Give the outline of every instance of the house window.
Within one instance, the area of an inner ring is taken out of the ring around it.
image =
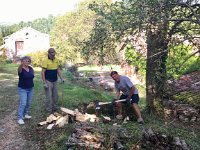
[[[29,33],[28,32],[24,35],[26,35],[26,39],[29,39]]]
[[[16,54],[17,53],[20,51],[24,50],[24,41],[15,41]]]

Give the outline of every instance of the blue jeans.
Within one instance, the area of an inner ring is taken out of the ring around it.
[[[27,89],[23,89],[19,87],[18,90],[18,91],[20,98],[20,102],[18,112],[18,119],[23,119],[26,113],[27,114],[29,115],[30,109],[30,104],[32,99],[33,93],[33,88]]]

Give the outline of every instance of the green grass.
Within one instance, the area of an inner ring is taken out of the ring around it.
[[[31,120],[26,122],[26,123],[22,130],[27,140],[34,141],[40,145],[41,149],[52,150],[62,150],[66,149],[65,144],[69,135],[70,135],[74,124],[69,124],[61,128],[55,128],[51,130],[48,130],[44,127],[40,127],[36,124],[45,120],[48,115],[45,111],[44,101],[45,101],[44,91],[41,78],[40,68],[35,68],[36,74],[34,81],[35,86],[34,89],[34,94],[31,106],[31,115],[33,116]],[[139,107],[140,107],[145,121],[144,128],[151,128],[155,131],[168,135],[178,136],[186,141],[191,147],[191,149],[197,150],[200,149],[200,131],[199,126],[195,124],[189,125],[171,121],[164,120],[163,116],[158,116],[154,114],[149,114],[145,109],[146,105],[145,94],[145,88],[141,86],[137,85],[140,93],[140,98]],[[58,83],[59,95],[59,106],[62,106],[62,100],[63,102],[63,106],[72,110],[80,106],[84,103],[88,103],[95,100],[106,101],[112,101],[113,93],[103,91],[99,88],[93,89],[90,88],[85,81],[79,82],[72,80],[66,80],[64,86]],[[16,72],[17,66],[15,65],[9,65],[5,66],[0,66],[1,71],[0,74],[0,79],[1,81],[6,79],[14,81],[14,85],[6,87],[1,86],[0,93],[0,114],[1,119],[9,112],[13,110],[13,109],[17,109],[18,102],[17,89],[17,82],[18,80]],[[128,149],[133,146],[140,140],[142,128],[135,121],[131,121],[121,126],[122,128],[126,128],[132,136],[132,138],[126,140],[126,144],[123,145]],[[109,144],[109,135],[111,134],[108,130],[113,128],[112,123],[108,124],[98,124],[101,128],[107,131],[106,135],[107,139],[106,143]],[[65,71],[63,71],[63,76],[67,79],[67,75]],[[64,93],[62,98],[62,89]],[[10,111],[6,110],[11,109]]]
[[[80,67],[79,66],[78,71],[82,71],[86,72],[86,71],[90,72],[95,71],[102,71],[100,66],[90,65],[91,66],[86,66]],[[110,70],[112,66],[113,70],[118,70],[121,68],[119,66],[115,65],[105,65],[107,66],[103,66],[103,70],[106,71],[110,71]]]
[[[45,110],[44,102],[45,100],[44,91],[41,78],[40,75],[40,70],[38,70],[38,73],[36,70],[36,77],[34,80],[35,87],[34,88],[34,94],[31,106],[31,114],[33,117],[30,121],[25,130],[29,133],[31,134],[30,139],[35,141],[38,142],[42,143],[42,147],[44,147],[44,149],[52,150],[57,149],[55,150],[60,150],[65,149],[65,143],[72,129],[71,125],[65,126],[65,127],[61,129],[57,129],[50,131],[46,131],[46,129],[37,127],[37,123],[38,123],[45,120],[48,115],[44,110]],[[89,103],[90,102],[99,99],[97,100],[106,101],[111,100],[111,94],[103,91],[99,91],[100,89],[96,90],[88,88],[87,88],[82,85],[77,84],[73,81],[66,80],[64,85],[62,86],[59,82],[58,86],[59,102],[59,106],[60,106],[68,108],[72,110],[79,107],[80,106],[85,103]],[[63,77],[66,78],[66,72],[63,71]],[[45,130],[44,132],[40,133],[41,131],[39,130]],[[62,89],[63,91],[63,98],[62,95]],[[63,106],[62,105],[63,102]]]
[[[0,65],[0,119],[4,118],[5,116],[6,115],[12,111],[13,111],[13,109],[18,102],[18,96],[16,86],[18,78],[17,75],[17,66],[12,64],[11,64],[4,66],[5,65]]]
[[[176,101],[181,101],[195,106],[200,107],[200,93],[198,92],[188,91],[184,91],[186,92],[181,92],[177,94],[173,95],[173,99],[178,100]]]

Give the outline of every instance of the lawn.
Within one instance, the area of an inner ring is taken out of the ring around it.
[[[48,115],[45,111],[44,102],[45,98],[40,73],[40,68],[35,68],[36,73],[36,77],[34,80],[35,85],[34,90],[34,94],[32,103],[31,108],[31,115],[34,117],[21,129],[28,140],[33,141],[39,143],[41,149],[54,150],[62,150],[66,149],[65,144],[75,124],[71,123],[62,128],[55,128],[52,130],[47,130],[42,127],[38,127],[37,125],[40,121],[44,121]],[[132,138],[126,141],[125,144],[126,149],[132,149],[138,141],[140,141],[142,135],[141,132],[143,128],[151,128],[157,132],[162,132],[163,134],[177,136],[186,141],[190,148],[196,150],[200,149],[200,131],[198,126],[194,124],[193,125],[189,125],[169,120],[168,121],[161,117],[155,114],[150,114],[146,112],[145,108],[146,104],[145,99],[145,91],[144,87],[138,86],[140,93],[141,100],[138,106],[141,108],[145,123],[143,126],[139,125],[136,121],[131,121],[126,124],[121,124],[121,128],[127,128],[132,135]],[[87,86],[86,82],[78,82],[67,79],[67,72],[63,69],[63,75],[66,80],[63,87],[59,82],[59,105],[73,110],[73,109],[77,108],[85,103],[88,103],[95,100],[107,101],[111,101],[114,93],[104,91],[100,88],[91,88]],[[7,85],[1,86],[0,93],[0,117],[1,119],[13,109],[17,109],[17,102],[12,100],[13,98],[17,99],[17,82],[16,65],[8,65],[4,66],[0,66],[0,80],[12,80],[13,82]],[[112,128],[112,123],[108,124],[99,124],[103,129],[107,129]],[[85,67],[87,71],[91,68],[89,67]],[[81,71],[85,71],[84,68],[80,68]],[[61,95],[63,90],[63,96]]]

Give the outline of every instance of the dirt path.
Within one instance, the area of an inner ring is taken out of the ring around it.
[[[21,126],[17,124],[17,115],[18,101],[18,97],[16,88],[16,84],[11,80],[0,80],[0,108],[0,135],[0,150],[37,150],[39,149],[37,145],[33,141],[29,141],[25,139],[24,133],[25,125]]]
[[[0,121],[0,140],[1,138],[0,145],[2,150],[22,150],[26,142],[26,141],[23,137],[23,135],[21,131],[21,127],[16,123],[16,110],[15,110],[10,114],[8,115]]]

